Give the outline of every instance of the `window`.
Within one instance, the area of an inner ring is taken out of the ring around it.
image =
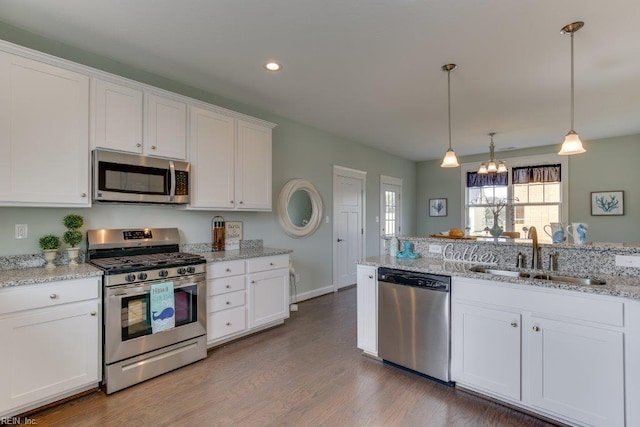
[[[567,222],[568,214],[567,207],[563,205],[563,196],[567,190],[567,183],[561,179],[567,175],[568,168],[567,159],[554,155],[509,159],[510,170],[506,173],[481,175],[476,172],[478,164],[464,164],[462,170],[465,201],[464,206],[465,225],[471,235],[482,236],[488,235],[488,231],[493,225],[495,211],[498,215],[498,223],[505,231],[520,232],[522,237],[526,237],[522,227],[536,227],[540,241],[552,241],[544,231],[544,226],[552,222]],[[501,204],[507,204],[504,208],[498,209]]]

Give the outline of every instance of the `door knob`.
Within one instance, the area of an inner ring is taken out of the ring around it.
[[[341,242],[344,240],[339,238],[338,237],[337,242]]]

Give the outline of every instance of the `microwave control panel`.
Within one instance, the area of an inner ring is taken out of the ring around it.
[[[175,171],[176,186],[175,193],[176,196],[185,196],[189,195],[188,188],[188,171]]]

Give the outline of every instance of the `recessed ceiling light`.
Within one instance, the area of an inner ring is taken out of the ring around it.
[[[277,71],[281,70],[282,66],[279,63],[275,62],[269,62],[264,65],[264,68],[268,70],[269,71]]]

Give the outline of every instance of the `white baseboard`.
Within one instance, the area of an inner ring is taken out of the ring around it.
[[[294,297],[293,301],[299,302],[334,292],[334,287],[331,285],[325,287],[312,290],[307,292],[299,293]]]

